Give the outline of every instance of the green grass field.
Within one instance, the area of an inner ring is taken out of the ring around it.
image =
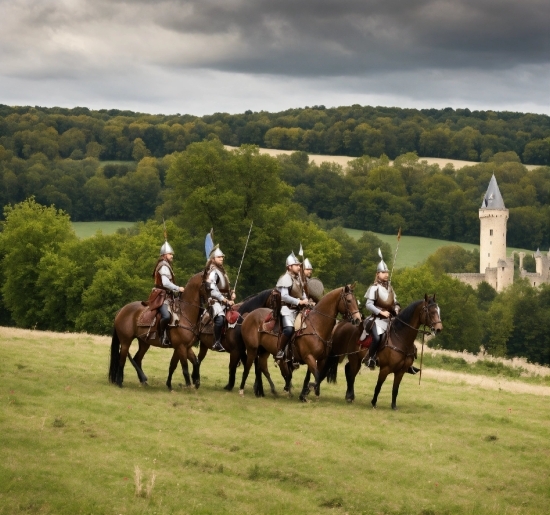
[[[252,376],[244,396],[222,390],[227,378],[227,354],[209,354],[203,364],[201,389],[181,389],[171,394],[163,387],[171,351],[152,348],[143,363],[151,386],[142,388],[128,362],[123,390],[106,383],[110,339],[85,335],[47,333],[0,328],[0,378],[0,514],[219,514],[354,513],[385,514],[547,514],[550,501],[550,407],[547,396],[483,387],[483,375],[479,387],[428,368],[419,387],[417,376],[406,376],[401,387],[397,413],[390,409],[391,383],[384,384],[377,411],[368,406],[377,376],[365,369],[357,379],[355,404],[344,402],[345,379],[341,367],[337,385],[323,385],[320,399],[306,404],[285,396],[256,399],[251,392]],[[272,374],[280,391],[283,384],[277,369],[271,365]],[[303,377],[304,368],[296,372],[295,389]],[[136,476],[141,477],[140,495],[136,495]]]
[[[422,237],[402,235],[399,245],[399,250],[396,265],[397,268],[414,266],[423,261],[441,247],[449,245],[458,245],[469,251],[475,249],[479,249],[479,245],[441,240]],[[392,253],[391,260],[385,259],[389,264],[393,259],[393,252],[395,251],[397,240],[397,234],[393,235],[389,235],[378,233],[373,233],[384,242],[388,243],[392,249]],[[360,238],[364,231],[355,229],[350,229],[346,228],[345,231],[352,237],[356,239]],[[514,250],[520,251],[521,250],[527,253],[533,253],[533,251],[508,247],[507,250],[508,256]]]
[[[136,224],[134,222],[114,221],[102,221],[100,222],[71,222],[76,234],[80,238],[87,238],[95,235],[97,231],[101,231],[104,235],[113,234],[120,228],[129,228]]]

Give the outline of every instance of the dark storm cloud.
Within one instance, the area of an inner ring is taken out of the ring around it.
[[[179,33],[206,35],[232,34],[238,43],[233,54],[225,52],[217,58],[213,55],[204,63],[217,69],[296,75],[322,75],[359,74],[397,69],[434,68],[509,68],[519,64],[532,64],[548,62],[550,39],[548,28],[550,20],[550,3],[539,0],[463,0],[335,1],[257,0],[248,2],[203,0],[198,2],[166,2],[159,6],[154,22]]]

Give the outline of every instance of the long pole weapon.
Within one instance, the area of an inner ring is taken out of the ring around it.
[[[300,278],[301,278],[305,293],[309,299],[309,292],[305,275],[304,265],[304,261],[305,261],[303,248],[301,242],[300,243],[300,249],[298,254],[302,259],[300,270]]]
[[[167,231],[164,216],[163,218],[163,230],[165,241],[167,241]]]
[[[246,251],[250,236],[252,227],[253,226],[253,222],[252,220],[249,231],[245,245],[241,261],[239,267],[238,272],[233,291],[236,292],[237,285],[242,265]]]
[[[399,244],[401,236],[401,226],[398,231],[397,239],[397,243],[393,261],[392,268],[389,279],[388,283],[391,284],[391,280],[393,273],[394,268],[396,260],[397,252],[398,252]]]

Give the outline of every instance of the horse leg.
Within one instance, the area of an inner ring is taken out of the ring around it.
[[[268,367],[268,361],[270,354],[266,352],[259,357],[259,362],[261,370],[263,374],[267,379],[270,386],[271,393],[274,395],[277,395],[276,389],[274,384],[271,378],[270,373]]]
[[[135,369],[139,379],[142,385],[147,386],[148,379],[142,369],[142,361],[144,356],[147,352],[150,346],[145,342],[138,337],[139,348],[135,355],[132,358],[131,354],[128,354],[128,358]]]
[[[383,384],[386,379],[387,376],[390,372],[389,367],[385,367],[380,369],[377,383],[375,387],[374,395],[371,401],[373,408],[376,408],[377,400],[379,394]]]
[[[310,392],[309,381],[312,373],[315,379],[315,388],[319,383],[319,373],[317,368],[317,364],[315,360],[311,354],[308,354],[304,360],[308,367],[305,378],[302,391],[300,395],[300,400],[303,402],[307,402],[307,396]]]
[[[200,348],[198,358],[199,365],[202,363],[209,349],[209,348],[206,344],[201,341],[200,342]]]
[[[191,378],[196,390],[200,387],[200,362],[194,352],[192,348],[188,348],[188,358],[191,362],[193,366]]]
[[[348,361],[345,366],[345,372],[347,387],[345,398],[347,402],[353,402],[355,399],[354,387],[355,375],[352,370],[351,363]]]
[[[260,362],[261,357],[257,356],[254,362],[255,369],[255,373],[254,392],[257,397],[265,397],[263,386],[262,376],[262,372]]]
[[[403,369],[402,371],[395,373],[394,374],[394,379],[392,391],[392,402],[391,406],[393,410],[397,410],[396,400],[397,398],[400,383],[405,372]]]
[[[258,348],[251,348],[247,354],[247,359],[245,363],[244,362],[243,373],[239,393],[241,396],[244,395],[244,389],[246,382],[250,369],[256,358],[258,352]]]
[[[229,371],[229,375],[228,382],[224,388],[225,390],[230,391],[234,388],[236,377],[236,372],[238,364],[241,358],[239,348],[235,347],[230,351]]]
[[[178,354],[181,365],[183,375],[185,382],[185,387],[191,387],[191,378],[189,373],[188,364],[188,357],[187,348],[181,343],[178,347]]]
[[[178,362],[179,362],[179,358],[177,352],[174,350],[172,357],[170,362],[168,375],[166,383],[167,388],[171,391],[173,390],[172,385],[172,380],[173,374],[177,368]]]

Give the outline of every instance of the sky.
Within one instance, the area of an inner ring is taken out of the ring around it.
[[[316,105],[331,107],[355,104],[420,108],[444,107],[516,111],[550,114],[550,0],[167,0],[0,0],[0,104],[127,109],[149,113],[206,115],[216,112],[273,111]]]

